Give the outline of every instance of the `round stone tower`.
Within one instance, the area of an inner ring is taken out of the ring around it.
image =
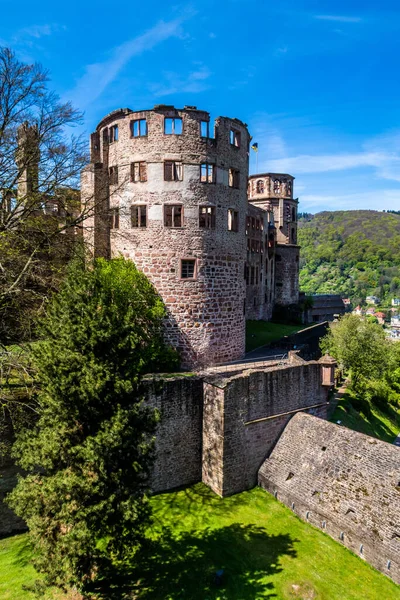
[[[93,214],[85,223],[87,241],[92,244],[94,254],[98,256],[124,256],[134,261],[137,267],[147,275],[160,294],[167,308],[166,333],[168,341],[178,349],[185,366],[203,366],[241,358],[245,348],[245,323],[244,308],[245,292],[244,269],[246,254],[245,228],[246,224],[249,134],[246,125],[239,120],[219,117],[212,128],[208,113],[189,106],[177,110],[173,106],[159,105],[152,110],[136,111],[122,109],[112,112],[101,121],[91,137],[91,164],[82,172],[82,202],[93,207]]]

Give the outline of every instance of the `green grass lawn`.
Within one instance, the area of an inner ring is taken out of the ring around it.
[[[281,324],[263,321],[246,321],[246,352],[248,352],[262,346],[278,340],[283,337],[292,334],[306,327],[303,325],[293,325]]]
[[[400,411],[390,406],[384,412],[373,406],[366,400],[353,399],[350,393],[346,393],[339,401],[338,405],[330,420],[335,423],[340,420],[341,424],[351,429],[371,436],[387,442],[392,443],[400,432]]]
[[[119,582],[118,589],[111,587],[103,597],[108,600],[128,598],[144,600],[256,600],[266,598],[278,600],[399,600],[400,588],[325,534],[303,522],[260,487],[229,498],[220,499],[201,483],[185,490],[156,496],[152,500],[155,520],[148,532],[148,543],[133,567],[125,569],[126,580]],[[34,571],[26,562],[29,556],[25,535],[0,541],[0,597],[4,600],[28,600],[32,596],[21,590],[21,584],[34,580]],[[223,585],[217,588],[214,582],[214,572],[219,569],[224,569]]]

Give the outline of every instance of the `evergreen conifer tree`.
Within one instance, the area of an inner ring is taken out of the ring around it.
[[[39,396],[40,416],[34,429],[23,432],[15,442],[14,452],[18,462],[27,472],[9,497],[10,506],[27,522],[36,553],[35,566],[45,577],[46,583],[62,586],[74,585],[81,589],[104,576],[105,568],[133,554],[141,537],[149,515],[147,499],[148,478],[153,456],[153,438],[157,417],[154,411],[143,405],[140,387],[142,375],[156,368],[169,352],[162,343],[161,326],[164,310],[161,300],[145,276],[132,263],[121,258],[108,261],[99,258],[89,269],[74,263],[62,289],[50,304],[41,328],[42,338],[32,351],[40,389]]]

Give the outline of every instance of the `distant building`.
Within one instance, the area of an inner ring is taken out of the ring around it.
[[[375,309],[371,307],[366,309],[365,314],[368,316],[375,316]]]
[[[367,296],[366,298],[366,302],[369,304],[375,304],[375,305],[379,304],[380,300],[378,297],[374,296]]]
[[[360,316],[363,314],[363,310],[359,304],[352,312],[357,315]]]
[[[400,306],[400,299],[398,298],[393,298],[391,301],[391,305],[394,306]]]
[[[385,321],[385,317],[386,317],[385,313],[381,312],[377,311],[374,316],[377,318],[379,324],[383,325]]]
[[[312,302],[312,306],[304,312],[304,323],[317,323],[325,321],[332,321],[345,313],[345,306],[340,295],[330,294],[322,295],[324,294],[315,294],[311,296]],[[302,300],[302,294],[299,299]]]
[[[396,316],[392,316],[391,319],[390,324],[391,328],[400,328],[400,315],[394,315]]]

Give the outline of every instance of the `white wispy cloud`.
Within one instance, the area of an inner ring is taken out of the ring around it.
[[[391,188],[377,191],[363,191],[342,195],[340,193],[333,195],[301,194],[301,211],[318,212],[324,210],[355,210],[359,209],[382,210],[400,210],[400,189],[389,189]]]
[[[274,172],[287,172],[295,174],[313,174],[344,171],[362,168],[370,168],[374,170],[375,177],[387,180],[400,181],[400,132],[394,131],[366,140],[356,152],[318,153],[317,148],[314,153],[294,154],[290,153],[281,132],[277,129],[270,128],[260,129],[259,147],[264,150],[262,158],[262,168]]]
[[[314,18],[318,20],[332,21],[336,22],[349,23],[358,23],[362,21],[361,17],[352,16],[332,15],[314,15]]]
[[[169,71],[162,73],[165,81],[161,83],[154,83],[149,85],[151,92],[155,95],[160,97],[177,93],[199,93],[208,89],[209,85],[206,80],[211,76],[211,72],[205,65],[200,65],[198,68],[191,72],[186,76],[182,77],[179,73]]]
[[[20,29],[13,37],[13,41],[22,41],[31,38],[39,39],[46,36],[50,36],[63,30],[67,28],[63,25],[53,23],[51,24],[33,25]]]
[[[274,172],[287,172],[300,174],[329,172],[346,170],[365,167],[371,167],[376,169],[378,177],[391,180],[400,181],[400,156],[386,152],[359,152],[357,153],[351,153],[319,155],[303,154],[296,156],[269,160],[267,161],[268,169]]]
[[[180,17],[174,20],[168,21],[160,21],[153,27],[144,33],[112,49],[109,54],[111,56],[105,61],[87,65],[84,75],[78,81],[74,89],[65,94],[64,97],[70,100],[81,109],[86,107],[97,99],[116,78],[120,72],[128,63],[132,58],[152,49],[161,43],[173,37],[181,37],[181,25],[185,20],[195,13],[187,11]]]

